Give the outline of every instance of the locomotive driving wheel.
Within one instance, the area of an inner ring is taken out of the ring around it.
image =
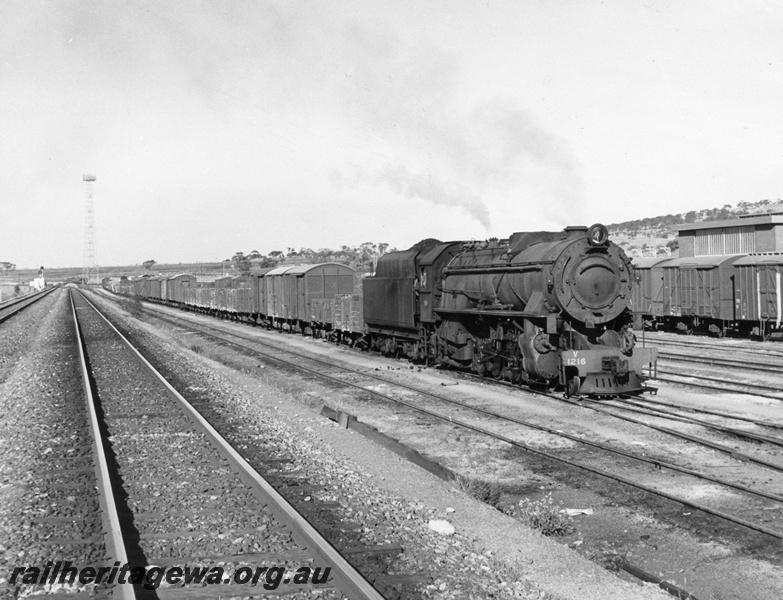
[[[473,353],[473,360],[472,369],[480,376],[490,376],[497,379],[502,373],[502,360],[500,356],[494,353],[489,353],[480,348]]]
[[[502,379],[503,375],[503,359],[499,356],[494,356],[487,364],[489,375],[496,379]]]

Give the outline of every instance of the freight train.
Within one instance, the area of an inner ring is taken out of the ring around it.
[[[722,337],[728,334],[765,339],[783,339],[781,280],[783,273],[783,253],[760,253],[756,254],[717,255],[676,258],[659,257],[636,260],[636,283],[632,294],[636,328],[675,330],[684,333],[702,332]]]
[[[517,232],[506,240],[436,243],[379,257],[375,274],[363,276],[347,266],[334,263],[277,267],[204,284],[191,275],[120,281],[118,292],[179,306],[186,309],[290,331],[298,331],[436,365],[446,365],[532,387],[564,390],[566,394],[602,397],[639,393],[652,389],[644,386],[645,375],[654,372],[657,358],[656,349],[638,347],[632,328],[631,302],[634,268],[620,247],[610,241],[606,227],[597,223],[591,227],[569,227],[561,232]]]

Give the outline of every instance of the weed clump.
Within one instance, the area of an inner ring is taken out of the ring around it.
[[[520,500],[518,504],[507,511],[511,515],[530,528],[540,531],[544,536],[564,536],[573,530],[572,520],[561,509],[554,501],[550,493],[541,500],[533,501],[527,498]]]

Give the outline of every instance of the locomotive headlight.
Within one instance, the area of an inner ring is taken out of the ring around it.
[[[603,246],[608,242],[609,234],[607,227],[601,224],[596,223],[589,228],[587,232],[588,242],[591,246]]]

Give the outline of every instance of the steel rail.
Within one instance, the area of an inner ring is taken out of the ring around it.
[[[634,402],[639,405],[643,404],[650,404],[668,407],[687,412],[691,412],[710,415],[737,420],[747,422],[759,426],[783,430],[783,424],[764,422],[753,418],[740,415],[736,415],[728,412],[712,410],[690,406],[678,405],[648,398],[641,399],[634,396]]]
[[[783,539],[783,532],[779,532],[729,514],[676,496],[636,482],[623,476],[614,474],[599,468],[566,459],[499,434],[484,429],[466,422],[419,407],[402,400],[395,399],[394,401],[418,411],[449,423],[462,427],[507,443],[513,446],[545,457],[610,479],[670,500],[745,527],[749,529],[763,533],[779,539]]]
[[[14,316],[55,290],[59,288],[59,286],[55,286],[21,298],[16,298],[8,301],[0,306],[0,323],[2,323]]]
[[[694,375],[682,374],[659,369],[656,374],[656,380],[687,386],[700,388],[714,390],[726,393],[734,393],[744,395],[748,395],[777,400],[783,400],[783,396],[753,391],[750,389],[737,389],[725,387],[725,385],[744,385],[749,388],[766,389],[776,391],[783,395],[783,388],[777,388],[770,386],[763,386],[752,384],[737,384],[733,382],[716,378],[704,377]],[[659,376],[659,374],[674,375],[677,377],[689,377],[705,381],[711,381],[724,384],[724,387],[709,384],[685,381],[669,378]]]
[[[655,336],[649,332],[645,332],[645,342],[657,345],[684,348],[692,348],[717,351],[722,352],[732,352],[741,351],[745,353],[773,358],[783,357],[783,351],[777,348],[762,348],[751,346],[750,344],[759,344],[763,342],[756,342],[748,341],[748,345],[723,344],[719,343],[714,344],[702,343],[697,341],[689,342],[682,340],[672,340]]]
[[[763,460],[744,453],[739,452],[721,444],[695,436],[664,427],[658,426],[625,416],[616,414],[593,406],[584,406],[586,408],[607,414],[610,416],[637,424],[721,451],[741,460],[758,464],[776,471],[783,471],[783,465]],[[542,427],[525,421],[467,405],[409,385],[395,382],[376,375],[370,375],[361,373],[362,375],[422,394],[484,414],[533,428]],[[236,342],[211,334],[214,338],[239,347],[256,352],[264,356],[295,367],[300,369],[361,390],[392,401],[397,400],[356,384],[294,364]],[[331,367],[355,373],[351,370],[317,358],[300,354],[288,349],[279,348],[267,342],[267,345],[284,352]],[[583,406],[577,402],[563,399],[555,395],[532,389],[526,391],[575,405]],[[652,462],[656,464],[664,464],[659,461],[653,461],[637,455],[630,455],[643,462]],[[199,323],[199,326],[222,333],[227,333],[211,326]],[[553,430],[549,433],[561,436],[565,435]],[[578,441],[588,444],[594,443],[580,438]],[[729,482],[719,482],[730,487],[734,485]],[[244,339],[248,339],[238,334],[230,334]],[[613,449],[607,447],[602,449],[612,452]],[[264,344],[256,339],[253,343]],[[747,489],[737,488],[746,491],[754,492]]]
[[[665,433],[709,447],[732,456],[740,460],[757,464],[771,469],[775,471],[783,472],[783,464],[774,463],[735,450],[722,444],[696,436],[677,431],[669,428],[655,425],[624,415],[620,415],[602,408],[592,405],[583,405],[571,400],[563,399],[554,397],[555,399],[575,405],[580,406],[623,420],[644,426]]]
[[[582,469],[668,499],[756,531],[778,538],[783,540],[783,533],[762,526],[729,514],[676,496],[636,482],[628,478],[579,462],[566,459],[496,433],[454,418],[384,394],[363,386],[274,356],[231,340],[227,340],[213,334],[206,334],[220,341],[250,351],[313,375],[353,388],[382,399],[394,402],[441,420],[507,443],[511,445],[571,466]],[[405,384],[401,384],[378,376],[359,373],[360,375],[395,385],[464,408],[550,433],[559,437],[563,437],[662,468],[667,468],[774,501],[783,502],[783,497],[752,489],[693,471],[683,467],[629,453],[549,428],[468,405]],[[299,357],[356,374],[350,369],[285,349],[275,348]],[[217,331],[221,331],[210,326],[199,323],[198,325]],[[245,339],[238,334],[229,334]]]
[[[656,407],[645,406],[637,403],[629,398],[622,398],[620,399],[611,399],[602,401],[602,406],[609,406],[635,413],[665,419],[684,422],[697,425],[720,432],[734,435],[743,438],[779,446],[783,446],[783,438],[779,438],[746,431],[711,423],[710,422],[683,415],[676,414]]]
[[[336,569],[335,578],[340,584],[341,590],[355,600],[384,600],[382,595],[305,519],[297,512],[295,508],[268,483],[229,443],[166,379],[109,320],[93,303],[82,294],[83,298],[95,311],[116,333],[123,342],[164,386],[214,444],[223,451],[229,460],[245,479],[249,480],[270,501],[269,508],[275,512],[282,521],[291,526],[308,548],[312,549],[320,559],[332,564]]]
[[[674,362],[686,362],[714,366],[725,366],[731,368],[745,369],[754,371],[780,373],[783,369],[783,365],[779,365],[730,359],[719,357],[712,357],[706,356],[700,357],[696,357],[684,354],[667,352],[659,350],[658,355],[660,359],[668,360]]]
[[[106,537],[105,541],[109,555],[113,561],[119,561],[121,565],[127,565],[128,561],[124,538],[115,500],[97,412],[86,359],[85,345],[83,340],[72,294],[68,294],[71,303],[74,327],[76,333],[84,391],[89,414],[94,453],[96,458],[95,469],[98,480],[99,499],[106,532]],[[119,584],[119,597],[125,600],[136,600],[134,585],[126,584]]]
[[[773,386],[761,384],[744,382],[735,382],[724,379],[697,374],[681,373],[658,369],[658,373],[662,373],[668,375],[673,375],[681,377],[690,377],[701,380],[719,383],[724,383],[737,386],[772,391],[783,393],[783,387],[779,386]]]

